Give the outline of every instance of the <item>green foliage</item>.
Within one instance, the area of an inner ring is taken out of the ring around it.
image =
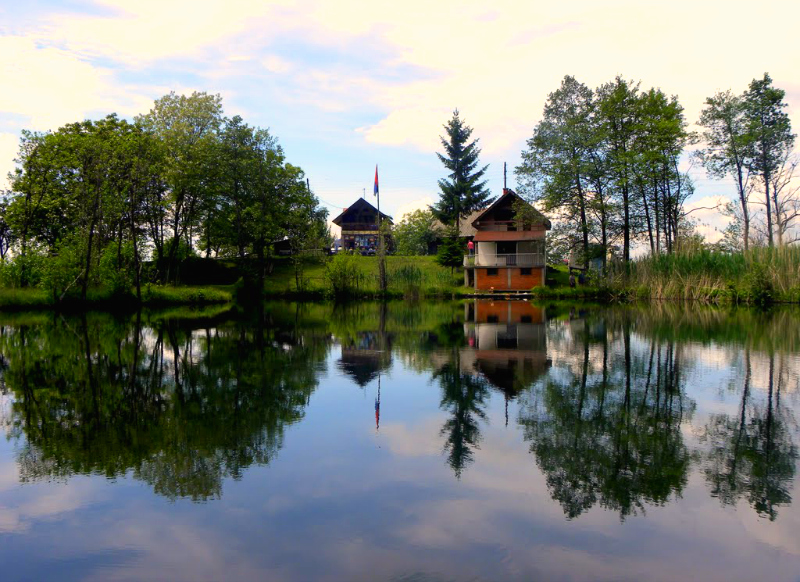
[[[200,93],[185,96],[172,93],[157,100],[149,113],[137,117],[134,124],[110,115],[103,119],[69,124],[51,133],[23,132],[18,158],[19,166],[11,178],[11,193],[0,202],[0,281],[7,285],[43,285],[57,298],[86,300],[91,292],[127,295],[132,287],[138,291],[152,278],[160,282],[180,282],[182,264],[202,251],[209,256],[235,256],[253,266],[250,276],[262,287],[272,243],[288,237],[296,257],[327,246],[326,214],[305,183],[302,170],[288,163],[275,138],[268,131],[248,126],[239,116],[225,120],[220,96]],[[154,273],[146,273],[143,265],[152,250]],[[303,259],[296,262],[297,283],[303,283]],[[9,265],[6,256],[10,244],[15,258]]]
[[[605,282],[614,292],[660,299],[691,299],[715,302],[738,301],[756,304],[793,300],[793,292],[800,284],[800,247],[782,247],[778,248],[756,247],[744,252],[727,253],[695,245],[682,248],[672,255],[647,256],[632,262],[626,270],[622,265],[614,268]]]
[[[462,219],[474,211],[484,207],[489,199],[490,195],[483,177],[489,165],[479,167],[480,148],[478,146],[478,140],[469,141],[473,131],[460,117],[459,112],[456,108],[452,117],[445,126],[446,136],[439,136],[445,154],[436,154],[449,173],[446,179],[439,180],[440,199],[432,208],[434,214],[443,224],[455,226]]]
[[[364,284],[364,275],[359,267],[357,255],[349,252],[341,252],[332,257],[327,263],[325,269],[325,275],[327,283],[333,296],[337,298],[348,298],[354,296]]]
[[[448,267],[452,269],[463,266],[465,251],[461,239],[452,233],[443,238],[439,246],[436,258],[437,263],[444,267]]]
[[[407,297],[419,297],[421,288],[423,283],[423,274],[421,270],[418,266],[410,264],[403,265],[391,272],[390,283],[395,289],[399,289]]]
[[[396,254],[403,255],[427,255],[429,246],[442,236],[442,231],[433,212],[429,209],[420,209],[408,214],[394,227],[393,232]]]

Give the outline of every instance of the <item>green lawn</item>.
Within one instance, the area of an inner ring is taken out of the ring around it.
[[[434,256],[387,256],[388,295],[402,297],[407,289],[402,283],[400,272],[404,269],[418,269],[420,276],[419,294],[428,296],[457,294],[461,295],[471,293],[471,289],[463,286],[463,269],[457,268],[452,271],[437,264]],[[306,281],[304,289],[298,290],[296,283],[294,267],[291,260],[282,258],[275,261],[272,273],[267,276],[265,284],[265,294],[269,296],[296,295],[300,290],[303,294],[323,296],[329,292],[329,286],[325,274],[325,260],[316,258],[308,259],[303,270],[303,276]],[[377,257],[355,256],[362,277],[363,283],[359,288],[359,295],[368,296],[378,295],[379,289],[379,270]]]

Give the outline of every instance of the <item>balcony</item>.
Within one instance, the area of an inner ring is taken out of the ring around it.
[[[545,266],[545,253],[514,253],[516,254],[468,255],[464,256],[464,267],[541,267]]]

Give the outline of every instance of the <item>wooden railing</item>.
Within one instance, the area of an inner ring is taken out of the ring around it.
[[[545,265],[545,253],[515,253],[515,254],[471,255],[464,256],[464,266],[469,267],[505,267],[509,266],[524,267],[540,267]]]

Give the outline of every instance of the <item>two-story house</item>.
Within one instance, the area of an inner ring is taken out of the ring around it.
[[[379,238],[379,214],[377,209],[364,198],[360,198],[338,216],[331,221],[341,228],[342,249],[346,250],[363,251],[377,251]],[[381,222],[392,224],[392,217],[380,212]],[[391,238],[387,236],[387,246],[391,247]]]
[[[550,221],[510,189],[503,189],[503,195],[473,219],[472,226],[476,229],[473,240],[474,248],[464,257],[465,285],[472,287],[477,291],[524,291],[545,283],[546,254],[545,249],[546,231],[552,227]],[[515,205],[525,205],[525,221],[518,218],[519,213]]]

